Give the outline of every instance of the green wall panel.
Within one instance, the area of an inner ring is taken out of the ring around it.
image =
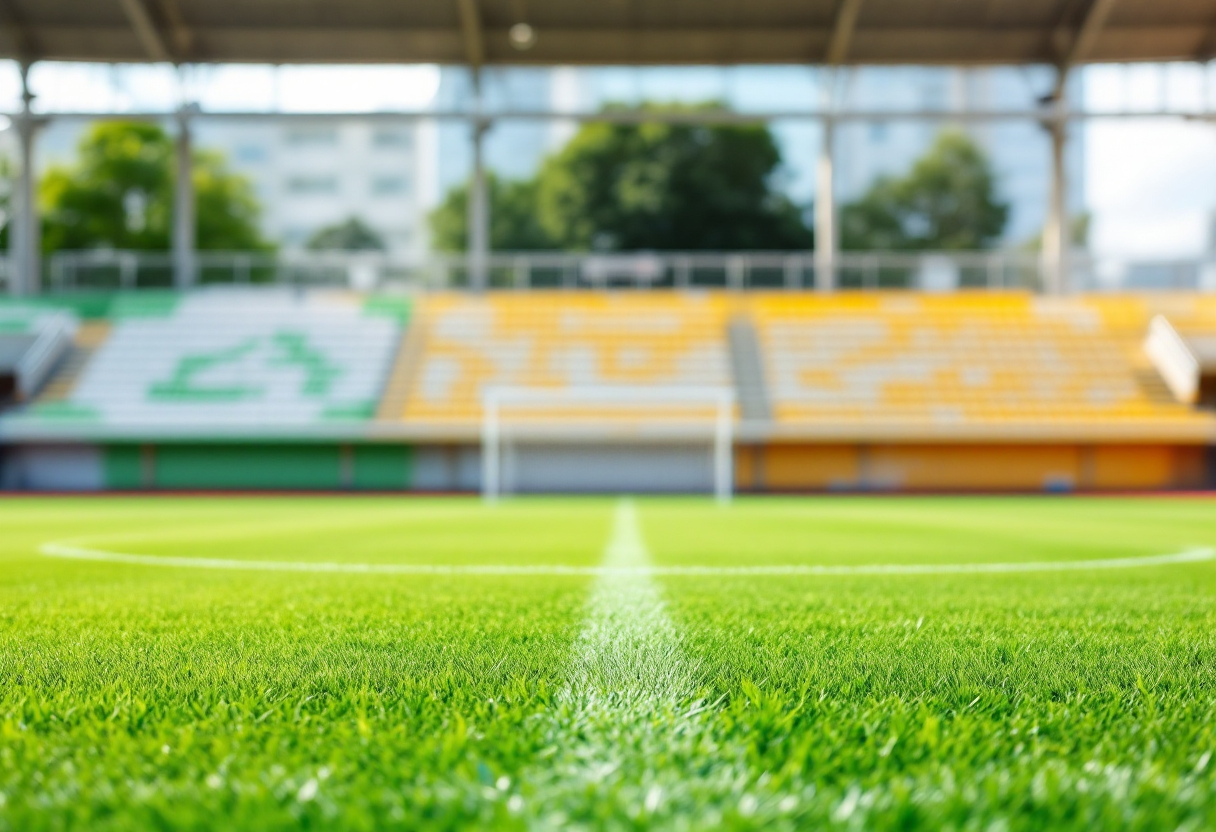
[[[197,445],[164,445],[156,447],[155,466],[155,483],[157,487],[175,489],[337,489],[341,487],[341,464],[339,447],[335,445],[243,445],[201,444]]]
[[[103,461],[105,484],[108,489],[138,489],[144,487],[143,477],[142,448],[138,445],[111,445],[104,448]]]
[[[402,446],[369,444],[352,447],[353,459],[353,485],[356,489],[387,490],[406,489],[412,484],[413,448]]]
[[[341,490],[351,488],[365,490],[405,490],[412,485],[414,456],[412,447],[399,445],[357,444],[346,446],[331,444],[186,443],[158,445],[152,448],[137,444],[108,445],[103,451],[105,487],[120,490],[152,488],[192,490],[203,489]],[[151,482],[144,480],[149,472],[152,476]]]

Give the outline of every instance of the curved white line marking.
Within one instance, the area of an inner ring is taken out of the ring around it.
[[[1216,550],[1206,547],[1193,548],[1172,554],[1118,558],[1049,562],[945,564],[797,565],[743,566],[571,566],[567,565],[423,564],[383,564],[242,560],[141,555],[93,549],[49,541],[39,548],[43,556],[65,559],[163,567],[278,572],[431,575],[519,575],[588,576],[638,575],[671,576],[778,576],[980,574],[1125,569],[1210,561],[1216,558]]]

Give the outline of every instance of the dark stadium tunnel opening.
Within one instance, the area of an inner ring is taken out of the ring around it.
[[[12,404],[16,401],[17,393],[17,380],[15,372],[9,371],[4,371],[0,373],[0,408],[8,406]]]

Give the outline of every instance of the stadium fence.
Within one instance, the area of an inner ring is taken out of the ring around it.
[[[503,252],[491,254],[485,261],[490,289],[507,290],[601,288],[662,289],[807,290],[824,286],[813,252],[686,252],[597,254],[553,252]],[[469,288],[475,263],[469,256],[460,254],[413,257],[377,252],[309,251],[268,253],[199,251],[193,260],[195,284],[277,284],[358,289],[399,288],[443,290]],[[844,252],[835,257],[833,286],[847,290],[914,289],[949,291],[956,289],[1040,290],[1044,284],[1043,264],[1037,253],[1017,251],[984,252]],[[170,252],[94,250],[57,252],[46,258],[43,289],[54,291],[149,289],[174,287],[174,263]],[[1216,289],[1216,258],[1145,260],[1097,257],[1079,251],[1072,256],[1069,289],[1092,291],[1135,289]],[[0,284],[7,270],[0,262]]]

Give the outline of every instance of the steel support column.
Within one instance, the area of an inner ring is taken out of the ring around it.
[[[484,136],[488,128],[488,123],[482,120],[476,120],[472,129],[473,160],[467,208],[469,275],[470,287],[477,291],[485,291],[489,286],[488,261],[490,246],[489,226],[490,222],[490,208],[484,160]]]
[[[472,167],[467,200],[467,248],[468,282],[471,289],[480,292],[488,289],[489,217],[490,210],[484,163],[484,137],[490,123],[483,117],[482,70],[486,55],[481,14],[478,0],[457,0],[464,51],[471,77],[474,109],[472,124]]]
[[[12,295],[32,295],[38,293],[41,283],[41,230],[36,196],[37,182],[34,147],[40,122],[32,113],[33,96],[28,85],[29,64],[21,66],[22,94],[22,111],[14,122],[19,144],[19,171],[14,196],[15,204],[9,239],[10,265],[9,290]]]
[[[178,117],[178,129],[175,146],[176,165],[172,243],[174,285],[179,289],[188,289],[196,283],[195,249],[196,245],[196,202],[193,175],[192,145],[189,119],[184,108]]]
[[[1042,235],[1041,256],[1042,260],[1043,290],[1049,294],[1061,294],[1068,291],[1071,243],[1067,199],[1067,177],[1066,154],[1067,124],[1063,117],[1055,117],[1046,125],[1050,139],[1051,149],[1051,172],[1048,209]],[[1062,109],[1062,105],[1057,104],[1057,116]]]
[[[816,166],[816,196],[814,204],[815,248],[815,284],[818,291],[831,292],[836,288],[836,263],[839,244],[834,182],[834,121],[829,114],[823,121],[822,142]]]

